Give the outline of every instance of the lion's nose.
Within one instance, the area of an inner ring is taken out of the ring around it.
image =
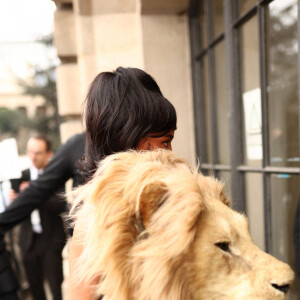
[[[289,284],[283,285],[271,284],[275,289],[279,290],[284,293],[287,293],[290,288],[290,285]]]

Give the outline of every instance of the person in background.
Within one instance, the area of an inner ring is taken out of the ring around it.
[[[62,145],[58,149],[41,175],[35,180],[30,182],[30,185],[21,193],[19,193],[12,203],[8,206],[4,212],[0,213],[0,300],[19,300],[17,292],[19,288],[17,277],[13,270],[9,256],[7,252],[4,238],[6,232],[18,224],[27,217],[29,217],[32,211],[46,201],[60,189],[69,179],[73,179],[73,187],[77,186],[83,182],[83,178],[78,168],[80,158],[83,156],[85,144],[85,133],[80,133],[72,136]]]
[[[86,100],[85,108],[86,141],[83,169],[86,180],[90,179],[97,168],[98,163],[108,155],[129,149],[144,150],[153,150],[159,148],[170,150],[175,131],[177,127],[177,118],[175,108],[162,94],[155,80],[148,73],[136,68],[123,68],[119,67],[113,72],[103,72],[97,75],[91,84]],[[85,228],[85,223],[78,219],[75,225],[73,237],[70,244],[69,253],[69,282],[67,300],[83,300],[96,299],[96,295],[93,289],[94,284],[99,278],[92,282],[87,282],[84,277],[78,280],[77,274],[81,267],[75,264],[85,248],[83,243]]]
[[[61,253],[66,241],[65,228],[60,214],[66,213],[66,203],[62,198],[56,195],[52,195],[48,200],[43,202],[41,206],[33,211],[30,216],[21,225],[19,236],[19,243],[22,260],[32,295],[34,300],[46,300],[46,296],[44,288],[44,279],[48,281],[53,300],[62,300],[62,295],[61,286],[63,279],[62,257]],[[29,139],[27,145],[27,154],[31,162],[31,167],[23,172],[32,181],[36,180],[43,171],[53,155],[51,148],[51,143],[47,136],[41,134],[37,134]],[[21,181],[19,188],[20,192],[26,190],[30,183],[29,181]],[[12,201],[16,198],[17,193],[12,189],[9,196]],[[65,190],[61,186],[61,193]]]
[[[59,147],[42,174],[34,181],[30,182],[30,185],[23,192],[19,194],[4,212],[0,213],[0,230],[4,232],[12,228],[30,215],[31,212],[58,191],[59,188],[66,183],[69,179],[73,179],[73,187],[77,186],[83,182],[83,178],[78,168],[79,160],[83,156],[85,144],[85,133],[76,134],[69,138],[66,143]]]
[[[73,187],[77,186],[83,182],[83,178],[78,168],[78,163],[84,152],[85,142],[85,133],[80,133],[72,136],[58,149],[43,172],[35,181],[31,181],[29,186],[23,192],[18,194],[14,201],[8,206],[4,212],[0,213],[0,299],[7,300],[19,300],[17,293],[19,287],[17,278],[12,267],[9,255],[6,250],[5,240],[4,242],[5,233],[30,215],[33,210],[46,201],[59,190],[60,187],[66,183],[69,179],[73,179]]]
[[[0,231],[0,292],[0,299],[5,300],[18,300],[19,298],[18,291],[20,290],[19,279],[16,275],[20,274],[15,274],[17,263],[15,259],[11,252],[11,248],[9,251],[6,251],[6,244],[7,240],[5,241],[3,232]],[[9,191],[11,187],[9,180],[2,182],[0,187],[1,191],[0,196],[0,212],[3,212],[8,207],[10,203],[9,196]],[[9,241],[10,247],[13,243],[12,232],[9,232],[9,236],[6,236]],[[12,264],[15,264],[13,269]]]

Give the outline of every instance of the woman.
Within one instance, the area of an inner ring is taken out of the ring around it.
[[[86,137],[85,156],[82,163],[85,176],[87,180],[92,176],[97,168],[98,162],[108,155],[118,152],[130,149],[143,150],[152,150],[156,148],[161,148],[171,150],[172,148],[171,144],[173,139],[177,121],[175,108],[162,94],[157,84],[153,78],[142,70],[134,68],[123,68],[119,67],[115,72],[102,72],[93,80],[86,99],[85,110]],[[76,276],[76,262],[83,250],[83,246],[80,242],[84,234],[84,222],[78,219],[76,222],[72,241],[70,245],[69,254],[69,282],[67,299],[85,300],[96,299],[92,286],[94,282],[87,282],[83,280],[78,282]]]

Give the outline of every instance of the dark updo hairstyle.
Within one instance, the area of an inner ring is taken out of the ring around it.
[[[119,67],[113,72],[103,72],[97,75],[91,84],[85,103],[86,142],[85,149],[85,156],[83,162],[85,176],[90,177],[94,172],[97,166],[98,162],[106,156],[114,153],[130,149],[135,149],[140,139],[150,133],[162,133],[163,136],[172,129],[176,129],[177,118],[175,108],[162,94],[159,87],[154,79],[144,71],[136,68],[125,68]]]

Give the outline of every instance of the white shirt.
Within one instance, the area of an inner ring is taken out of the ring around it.
[[[0,213],[6,210],[6,209],[10,204],[11,203],[9,199],[9,192],[11,188],[11,184],[9,180],[5,181],[4,180],[1,184],[0,182]]]
[[[41,222],[40,213],[38,209],[35,209],[31,214],[31,220],[32,228],[35,233],[42,233],[42,227]],[[30,169],[30,175],[31,181],[32,181],[36,180],[39,175],[43,172],[43,170],[39,170],[33,166],[30,166],[29,171]]]

